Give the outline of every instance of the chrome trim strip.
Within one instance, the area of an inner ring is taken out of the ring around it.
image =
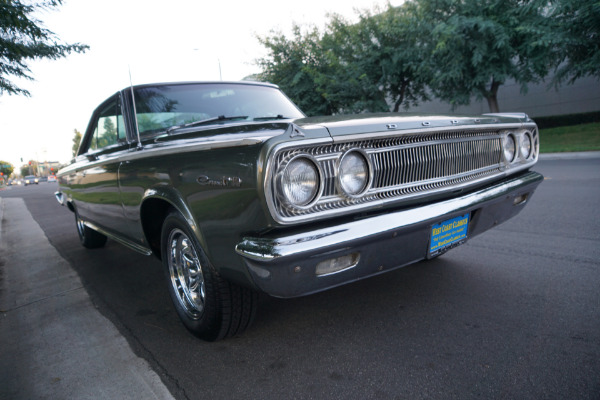
[[[132,242],[122,238],[123,237],[116,236],[109,232],[88,221],[82,221],[84,225],[104,235],[113,240],[114,240],[127,247],[144,255],[151,255],[152,251],[148,248],[144,246]]]
[[[120,152],[116,157],[111,154],[107,154],[105,158],[100,158],[92,162],[76,163],[66,167],[60,171],[60,176],[80,170],[85,169],[90,169],[102,164],[130,161],[157,156],[161,156],[207,150],[221,148],[256,145],[262,143],[271,138],[282,134],[286,131],[281,130],[276,133],[270,134],[256,135],[256,133],[246,134],[235,134],[219,135],[201,139],[191,139],[190,143],[184,144],[175,140],[171,143],[159,143],[145,146],[141,151],[135,149],[129,149],[124,152]]]
[[[120,161],[131,161],[144,158],[200,151],[223,148],[243,146],[249,146],[263,143],[267,140],[273,137],[284,133],[284,130],[276,134],[257,136],[255,134],[247,136],[238,134],[236,135],[226,135],[230,137],[219,140],[206,140],[199,142],[195,140],[189,144],[182,144],[178,143],[174,146],[147,145],[144,149],[144,151],[126,154],[126,156],[120,157]]]
[[[250,260],[266,263],[274,262],[281,258],[307,257],[314,253],[325,251],[331,247],[340,247],[349,246],[355,241],[365,240],[371,237],[387,232],[392,232],[410,228],[428,221],[438,221],[446,215],[451,215],[475,209],[488,202],[503,198],[510,192],[524,188],[530,185],[537,185],[544,179],[540,173],[530,172],[524,175],[492,186],[467,195],[441,202],[407,210],[394,212],[373,217],[293,235],[275,238],[244,237],[235,249],[238,254]],[[516,207],[522,206],[526,203],[518,203]]]

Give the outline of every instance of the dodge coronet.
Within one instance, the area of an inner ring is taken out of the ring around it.
[[[256,312],[258,293],[285,298],[307,295],[438,256],[520,213],[544,177],[530,170],[538,159],[539,135],[536,124],[525,114],[491,114],[469,116],[392,113],[308,117],[275,85],[251,82],[183,82],[131,86],[116,93],[95,109],[75,159],[58,173],[58,201],[73,211],[81,245],[90,248],[102,247],[109,238],[141,253],[161,259],[175,309],[186,327],[200,338],[213,341],[241,333],[250,325]]]

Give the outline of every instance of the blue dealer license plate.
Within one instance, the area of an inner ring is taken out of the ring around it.
[[[440,254],[448,250],[465,242],[467,237],[469,218],[468,212],[467,214],[450,219],[432,226],[430,245],[429,248],[429,256],[432,257]]]

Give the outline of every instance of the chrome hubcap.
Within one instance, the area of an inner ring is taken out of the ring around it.
[[[202,267],[196,252],[188,236],[182,231],[178,229],[174,229],[170,234],[168,240],[168,264],[171,283],[178,301],[181,306],[189,317],[193,319],[199,319],[204,309],[205,297],[205,287],[204,278],[202,272]]]
[[[82,237],[83,239],[84,235],[84,224],[82,220],[78,217],[76,217],[76,223],[78,232],[81,238]]]

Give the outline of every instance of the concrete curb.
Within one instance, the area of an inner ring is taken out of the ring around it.
[[[539,155],[539,160],[560,160],[583,159],[587,159],[600,158],[600,151],[590,151],[588,152],[575,152],[553,153],[544,153]]]

